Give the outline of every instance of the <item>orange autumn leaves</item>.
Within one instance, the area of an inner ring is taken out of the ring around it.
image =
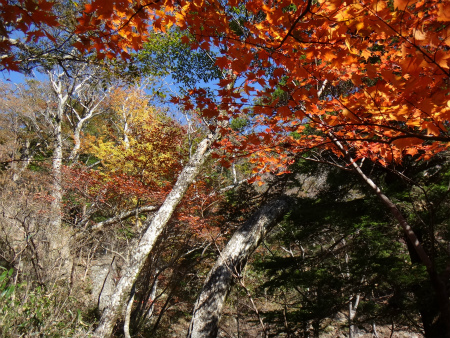
[[[307,15],[302,14],[307,3],[301,2],[295,11],[269,10],[285,17],[277,20],[270,18],[249,27],[250,39],[231,43],[243,53],[248,50],[244,47],[254,43],[251,52],[255,57],[267,53],[268,64],[275,69],[271,75],[265,74],[265,87],[254,93],[260,104],[247,110],[235,97],[232,114],[236,116],[243,112],[252,115],[256,125],[263,129],[256,138],[249,135],[244,143],[246,150],[251,150],[262,169],[275,154],[282,154],[273,169],[282,164],[287,165],[295,155],[313,149],[328,149],[341,156],[341,150],[332,142],[333,138],[339,140],[357,157],[369,158],[384,164],[390,161],[400,161],[405,154],[414,155],[418,154],[427,159],[434,154],[445,149],[450,138],[448,134],[449,104],[448,90],[449,66],[449,23],[445,16],[447,5],[442,2],[411,2],[402,9],[396,8],[387,2],[360,2],[325,1],[313,7]],[[264,68],[265,59],[246,65],[247,73],[238,73],[246,85],[256,82],[249,79]],[[276,96],[276,86],[284,91],[283,100]],[[296,22],[296,15],[304,15],[293,27],[282,22]],[[242,85],[241,93],[247,92]]]
[[[43,0],[18,0],[14,1],[8,0],[0,0],[0,51],[1,55],[0,62],[0,69],[13,70],[19,70],[18,64],[13,52],[14,48],[21,43],[33,43],[44,37],[54,42],[54,38],[47,28],[56,27],[59,25],[56,15],[51,12],[54,5],[53,1]]]
[[[208,118],[213,118],[223,111],[228,118],[248,117],[256,132],[245,135],[231,135],[231,131],[226,131],[221,144],[228,153],[251,154],[260,167],[272,168],[285,166],[298,154],[313,149],[327,149],[342,155],[332,140],[337,139],[357,157],[365,157],[384,164],[390,161],[400,161],[406,154],[419,156],[426,159],[447,148],[450,108],[448,92],[450,68],[450,9],[448,2],[439,0],[352,1],[263,1],[259,0],[216,2],[192,1],[133,1],[123,0],[105,1],[95,0],[87,4],[80,15],[76,47],[83,51],[95,51],[99,57],[127,56],[128,50],[141,48],[149,29],[162,32],[174,25],[195,37],[190,42],[192,48],[212,49],[218,54],[217,65],[236,74],[236,83],[233,90],[228,89],[229,79],[221,81],[222,88],[217,92],[221,99],[213,102],[194,89],[192,96],[180,101],[189,109],[196,108]],[[269,158],[279,159],[272,165],[266,166]]]
[[[154,14],[150,9],[152,2],[148,2],[121,0],[108,1],[100,0],[95,0],[86,4],[78,20],[79,25],[75,31],[76,34],[80,36],[80,40],[74,44],[77,49],[84,52],[96,51],[97,57],[102,58],[106,56],[111,59],[120,54],[123,58],[127,58],[130,49],[139,50],[142,46],[144,41],[149,35],[149,26],[148,21],[154,19]]]

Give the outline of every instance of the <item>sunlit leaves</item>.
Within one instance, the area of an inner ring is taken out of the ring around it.
[[[0,51],[2,55],[0,64],[4,69],[13,70],[19,70],[19,66],[16,58],[13,54],[15,48],[21,43],[21,38],[26,43],[35,42],[44,37],[53,40],[53,37],[49,34],[48,29],[59,26],[58,18],[51,12],[54,5],[53,1],[41,0],[16,0],[12,1],[4,0],[0,0]]]
[[[400,161],[405,154],[412,155],[415,147],[421,155],[431,155],[444,147],[449,138],[447,127],[450,114],[447,107],[450,69],[450,27],[450,6],[445,2],[434,0],[425,2],[400,0],[388,1],[292,1],[276,3],[251,0],[238,4],[234,1],[219,5],[202,1],[173,1],[143,2],[93,0],[87,4],[79,18],[77,49],[85,52],[94,50],[99,57],[126,57],[131,49],[140,49],[151,34],[162,34],[173,25],[187,34],[181,40],[185,46],[195,49],[201,48],[217,54],[212,62],[226,74],[233,74],[237,77],[233,92],[227,89],[229,79],[222,80],[216,94],[222,99],[213,101],[199,89],[192,89],[188,97],[178,100],[187,109],[194,109],[208,118],[249,114],[255,131],[265,130],[272,138],[261,138],[261,154],[254,148],[253,156],[260,155],[264,160],[271,151],[279,153],[277,164],[287,165],[292,157],[306,149],[323,148],[338,153],[330,135],[342,141],[347,149],[355,149],[359,157],[367,157],[377,161]],[[308,126],[310,132],[293,141],[287,139],[301,125]],[[42,39],[42,33],[35,32],[29,34],[29,39]],[[285,93],[283,98],[273,96],[277,89]],[[10,66],[12,59],[5,56],[2,62]],[[43,1],[41,9],[50,8],[50,3]],[[248,143],[243,142],[239,149],[245,152]],[[44,20],[40,14],[35,14],[35,20]],[[291,145],[281,146],[275,142]]]
[[[100,190],[108,191],[112,189],[116,197],[128,194],[128,198],[134,197],[151,203],[156,202],[169,190],[178,172],[182,169],[183,153],[182,149],[184,133],[183,128],[175,122],[149,106],[149,100],[139,88],[133,88],[129,90],[121,89],[113,91],[110,100],[110,108],[114,113],[111,125],[104,125],[99,136],[86,138],[84,142],[85,152],[95,156],[101,163],[101,169],[98,173],[97,185],[93,186]]]

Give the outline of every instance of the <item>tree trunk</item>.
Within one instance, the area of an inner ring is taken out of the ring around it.
[[[29,140],[25,140],[25,143],[22,148],[20,152],[21,152],[20,160],[21,161],[16,161],[16,159],[14,155],[12,157],[12,161],[10,166],[12,173],[12,180],[13,182],[17,182],[20,178],[22,174],[28,167],[32,160],[34,151],[30,151],[30,149],[31,145]]]
[[[351,296],[349,300],[349,314],[348,318],[349,328],[349,338],[355,338],[356,336],[356,328],[354,324],[353,325],[353,321],[356,316],[356,314],[360,299],[360,295],[359,294],[355,297]],[[353,301],[354,298],[354,303]]]
[[[450,304],[449,293],[447,289],[447,281],[441,279],[436,270],[435,264],[432,261],[428,255],[411,227],[395,204],[387,196],[383,194],[378,186],[369,178],[364,174],[358,164],[353,161],[352,165],[361,178],[368,184],[383,203],[390,211],[391,213],[400,224],[404,232],[412,250],[416,253],[422,264],[424,264],[428,273],[432,286],[436,295],[436,302],[440,313],[438,318],[433,318],[432,321],[438,327],[439,337],[450,338]],[[433,332],[429,334],[425,331],[426,337],[432,338],[436,337],[434,330],[432,330]],[[426,328],[428,323],[423,323]]]
[[[51,220],[49,224],[48,235],[49,248],[45,263],[46,269],[46,279],[48,280],[53,278],[58,279],[61,277],[66,278],[71,275],[72,267],[69,244],[70,238],[70,234],[68,230],[62,228],[62,200],[63,196],[62,179],[63,146],[62,121],[64,114],[65,106],[69,97],[62,93],[62,85],[60,80],[50,75],[54,92],[58,98],[58,105],[52,117],[54,138],[54,149],[52,157],[52,172],[53,180],[51,210]]]
[[[68,159],[69,162],[75,162],[78,156],[78,153],[81,147],[81,133],[84,122],[88,119],[81,119],[74,130],[73,138],[74,144],[69,156]]]
[[[420,282],[413,285],[413,292],[417,300],[418,309],[421,317],[425,335],[425,337],[440,337],[440,333],[445,332],[446,323],[442,320],[442,316],[439,316],[440,308],[436,295],[436,291],[430,293],[430,289],[434,286]],[[420,259],[415,251],[413,246],[408,239],[406,240],[410,259],[412,264],[421,264]],[[418,236],[421,241],[420,232]]]
[[[341,150],[343,155],[346,157],[350,164],[363,181],[371,188],[374,193],[389,210],[394,218],[397,220],[402,228],[408,242],[410,251],[414,251],[420,261],[426,268],[431,284],[436,296],[435,300],[440,313],[438,317],[433,319],[433,323],[438,323],[439,337],[446,338],[450,338],[450,303],[448,287],[448,279],[441,278],[438,273],[435,265],[423,247],[416,234],[394,202],[385,195],[372,179],[365,175],[361,168],[345,149],[341,142],[330,132],[330,137],[334,144]],[[432,338],[436,337],[434,332],[430,333],[425,332],[426,336]],[[424,323],[425,328],[428,325]]]
[[[218,333],[218,326],[223,306],[231,285],[234,275],[239,277],[249,257],[259,244],[264,237],[282,218],[288,211],[293,203],[288,197],[281,197],[270,202],[265,205],[259,210],[245,223],[238,229],[228,243],[214,266],[207,277],[202,290],[196,301],[190,326],[187,336],[189,338],[195,338],[216,337]]]
[[[134,300],[135,292],[135,287],[133,287],[131,296],[127,304],[126,310],[125,314],[124,333],[125,338],[131,338],[130,331],[130,318]]]
[[[129,263],[117,285],[114,294],[111,298],[109,304],[103,312],[99,325],[95,331],[94,337],[110,337],[116,321],[120,314],[132,287],[148,256],[152,249],[155,242],[169,220],[176,207],[183,197],[189,186],[201,170],[201,168],[211,151],[210,148],[212,142],[218,137],[217,133],[211,133],[205,139],[200,142],[195,153],[180,174],[172,190],[167,197],[162,205],[152,218],[151,222],[139,243],[132,253]]]

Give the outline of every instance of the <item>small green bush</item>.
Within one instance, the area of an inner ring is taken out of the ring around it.
[[[8,270],[0,267],[3,271],[0,276],[0,336],[5,337],[10,337],[23,336],[28,337],[32,336],[49,337],[89,337],[91,325],[83,322],[82,313],[77,307],[77,301],[75,297],[68,295],[68,291],[59,286],[55,286],[48,288],[41,286],[34,287],[24,282],[16,284],[13,277],[15,272],[12,268]]]

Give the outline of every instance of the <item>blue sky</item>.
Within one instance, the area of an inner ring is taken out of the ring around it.
[[[24,83],[26,79],[33,79],[31,78],[37,79],[41,81],[43,81],[47,80],[47,77],[41,73],[35,72],[32,73],[34,74],[30,76],[26,76],[23,74],[18,72],[12,71],[2,71],[1,74],[1,79],[3,82],[12,84],[17,83],[17,84]]]

